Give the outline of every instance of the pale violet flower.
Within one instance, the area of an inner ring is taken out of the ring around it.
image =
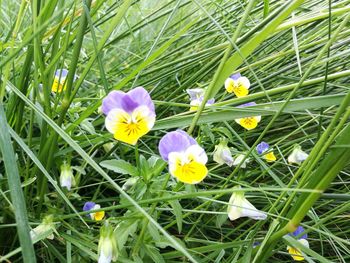
[[[205,90],[201,88],[197,88],[193,89],[188,89],[185,91],[189,94],[190,98],[190,104],[191,106],[190,111],[197,110],[197,109],[201,104],[204,98]],[[214,104],[215,100],[214,98],[210,99],[206,102],[206,106],[208,106]]]
[[[242,77],[240,73],[237,73],[230,76],[230,77],[226,79],[225,83],[225,87],[226,91],[230,93],[234,93],[238,98],[240,97],[244,97],[248,95],[250,86],[250,82],[249,79],[243,76]]]
[[[101,207],[100,205],[90,201],[88,202],[86,202],[83,207],[83,211],[87,211],[100,209]],[[92,220],[99,221],[103,220],[103,219],[105,216],[105,212],[103,211],[97,211],[99,212],[95,212],[91,213],[88,215]]]
[[[218,163],[220,165],[227,164],[228,166],[232,166],[234,161],[229,147],[227,145],[227,140],[221,140],[221,141],[217,146],[216,144],[215,149],[213,153],[213,157],[214,161]]]
[[[148,92],[142,87],[137,87],[126,93],[118,90],[110,92],[102,101],[102,112],[106,115],[105,124],[108,131],[113,134],[115,139],[132,145],[135,145],[139,139],[150,131],[154,125],[156,116],[154,104]]]
[[[235,119],[236,124],[237,123],[247,130],[255,129],[260,121],[261,121],[261,116],[257,115],[259,116],[242,117],[244,118]],[[254,106],[258,105],[254,102],[250,102],[238,106],[235,108],[242,108]]]
[[[71,166],[68,164],[65,163],[61,165],[60,170],[61,170],[60,177],[60,184],[62,188],[65,187],[70,191],[72,186],[75,186],[75,180]]]
[[[241,217],[248,217],[257,220],[264,220],[268,217],[264,213],[258,210],[245,198],[244,193],[245,192],[239,191],[234,191],[230,198],[227,210],[228,216],[231,221],[235,220]]]
[[[302,150],[300,145],[296,145],[293,150],[291,154],[289,155],[288,159],[288,163],[293,163],[298,164],[300,165],[303,161],[307,159],[308,155],[307,153],[306,153]]]
[[[307,236],[308,237],[306,233],[304,233],[305,231],[303,227],[302,226],[298,226],[298,227],[293,233],[289,234],[290,236],[297,237],[299,242],[304,246],[308,248],[309,248],[309,244],[307,240]],[[304,257],[299,249],[289,246],[287,246],[288,253],[290,254],[295,261],[303,261],[304,259]]]
[[[263,141],[257,145],[256,148],[257,151],[259,155],[265,154],[263,156],[266,161],[269,162],[273,162],[277,159],[273,152],[270,148],[269,144]],[[267,152],[269,153],[264,153]]]
[[[116,261],[118,256],[117,244],[113,229],[110,225],[106,224],[107,225],[102,226],[100,232],[100,237],[98,247],[98,255],[99,253],[98,263],[109,263],[113,260],[114,261]]]
[[[196,184],[200,182],[207,176],[208,172],[205,164],[207,163],[208,159],[205,150],[199,146],[197,142],[185,132],[182,130],[177,130],[168,133],[160,140],[158,148],[161,156],[169,165],[169,171],[171,175],[175,177],[180,181],[184,183],[191,184]]]

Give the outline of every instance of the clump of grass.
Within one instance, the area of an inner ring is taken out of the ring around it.
[[[153,1],[0,1],[0,119],[0,164],[0,262],[84,262],[97,261],[100,230],[106,234],[112,228],[118,262],[255,262],[294,261],[285,248],[291,246],[299,248],[308,262],[348,262],[350,258],[347,221],[349,208],[349,87],[349,1],[326,2],[293,0],[287,1],[161,1],[155,5]],[[140,139],[135,146],[116,141],[104,126],[105,117],[99,109],[103,98],[112,90],[128,91],[142,85],[150,94],[156,107],[156,123],[152,130]],[[183,184],[169,174],[168,167],[158,153],[158,142],[165,134],[176,129],[185,129],[204,148],[209,158],[207,165],[209,173],[205,180],[195,185]],[[230,221],[227,215],[227,205],[233,191],[237,191],[237,185],[254,206],[267,214],[267,220],[257,221],[247,218]],[[249,159],[248,167],[220,165],[213,161],[213,151],[223,137],[234,155],[242,153]],[[239,72],[250,79],[250,95],[239,98],[225,91],[224,82],[232,74]],[[205,88],[204,100],[196,111],[189,111],[189,100],[186,89]],[[254,148],[262,141],[269,142],[278,160],[269,164]],[[88,200],[99,204],[106,215],[102,221],[92,220],[83,207]],[[51,92],[56,69],[68,69],[64,92]],[[287,158],[297,143],[310,157],[300,165],[289,164]],[[69,190],[60,186],[61,164],[71,167],[75,182]],[[234,120],[253,115],[263,116],[256,129],[247,131]],[[296,238],[289,236],[301,224],[308,235],[309,248],[300,245]],[[235,107],[254,100],[258,106],[243,108]],[[33,238],[29,232],[39,226],[42,233]],[[203,107],[209,98],[215,98],[215,105]],[[127,182],[131,185],[122,187]]]

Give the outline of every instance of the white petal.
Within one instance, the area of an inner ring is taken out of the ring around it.
[[[242,217],[249,217],[256,220],[265,220],[267,217],[267,215],[256,209],[248,200],[244,198],[242,205]]]
[[[308,248],[309,248],[309,242],[305,239],[299,239],[298,241],[303,245]]]
[[[150,110],[147,106],[140,106],[135,109],[132,114],[132,119],[135,123],[138,116],[140,116],[146,120],[147,124],[149,129],[152,129],[154,125],[155,121],[155,116],[154,112]]]
[[[200,88],[197,88],[193,89],[187,89],[186,91],[189,95],[190,96],[190,100],[195,100],[200,98],[200,97],[204,96],[205,91],[203,91],[205,90]]]
[[[225,81],[225,89],[226,89],[232,85],[234,85],[235,81],[233,79],[229,78],[228,77]]]
[[[61,175],[60,180],[60,184],[62,188],[65,187],[70,191],[72,183],[72,182],[70,177],[62,177]]]
[[[176,152],[172,152],[168,154],[169,171],[172,175],[173,173],[176,169],[177,165],[178,162],[183,163],[183,161],[185,158],[185,153]]]
[[[242,208],[243,197],[244,199],[243,193],[239,193],[235,192],[231,195],[229,202],[228,208],[227,210],[228,216],[231,221],[235,220],[241,217],[242,217]]]
[[[204,149],[198,145],[191,145],[188,149],[187,147],[186,154],[187,158],[192,157],[194,160],[195,161],[202,164],[206,164],[208,160],[208,158]]]
[[[244,154],[240,154],[238,155],[237,155],[233,162],[233,165],[236,166],[240,164],[245,157],[245,155]],[[248,157],[247,159],[244,159],[246,160],[242,163],[241,168],[246,168],[246,166],[249,161]]]
[[[112,254],[106,255],[102,252],[101,253],[99,257],[98,262],[99,263],[110,263],[112,259]]]
[[[242,84],[245,88],[249,89],[250,87],[250,82],[248,78],[244,77],[240,77],[237,81],[238,81],[238,83]]]
[[[128,122],[129,121],[130,123],[131,119],[131,116],[124,111],[120,109],[115,109],[117,108],[110,110],[107,116],[106,115],[105,124],[106,128],[110,133],[114,134],[116,125],[121,115],[128,116],[129,116]]]
[[[261,121],[261,116],[255,116],[256,119],[258,123]]]

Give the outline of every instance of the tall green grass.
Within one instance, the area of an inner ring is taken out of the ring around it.
[[[349,35],[350,1],[309,1],[295,0],[283,1],[169,0],[165,1],[44,0],[0,1],[0,147],[0,262],[97,262],[99,231],[104,222],[92,222],[81,209],[87,200],[100,204],[110,225],[115,228],[119,254],[118,262],[293,262],[286,249],[287,245],[298,247],[305,253],[307,262],[350,262],[348,221],[350,208],[349,172],[350,150],[349,124],[350,104]],[[103,99],[111,89],[127,91],[136,86],[145,86],[156,105],[157,120],[153,130],[141,139],[136,147],[116,142],[104,127],[104,116],[98,111]],[[197,186],[182,185],[169,175],[167,165],[159,160],[158,141],[165,133],[178,128],[186,130],[203,146],[209,156],[209,176]],[[230,222],[225,211],[233,188],[238,185],[254,205],[268,214],[268,220],[260,221],[244,218]],[[250,163],[247,168],[219,166],[212,159],[212,152],[223,136],[236,151],[249,153]],[[239,71],[252,82],[249,96],[239,99],[226,92],[223,85],[226,77]],[[206,87],[206,100],[215,97],[217,103],[204,110],[204,104],[195,112],[189,112],[189,101],[186,88]],[[60,164],[68,161],[74,168],[77,184],[70,192],[59,186]],[[67,68],[69,72],[66,92],[52,94],[51,87],[56,69]],[[278,161],[270,164],[255,153],[255,145],[264,140],[273,146]],[[311,155],[300,167],[288,164],[287,158],[297,142]],[[53,228],[32,243],[29,234],[29,228],[36,228],[47,215],[53,215]],[[261,114],[262,120],[256,129],[247,132],[233,120],[252,114]],[[307,230],[310,249],[301,246],[287,234],[300,224]],[[127,192],[120,186],[133,175],[138,182]],[[258,106],[236,109],[238,105],[255,100]],[[112,148],[107,150],[102,146],[113,142]],[[53,231],[54,239],[46,239]]]

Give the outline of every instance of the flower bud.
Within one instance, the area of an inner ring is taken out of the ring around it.
[[[214,161],[221,165],[225,163],[229,166],[232,166],[233,164],[233,158],[231,154],[230,148],[227,145],[227,140],[222,140],[219,144],[215,146],[215,151],[214,149],[213,157]]]
[[[103,226],[102,225],[100,232],[100,237],[98,246],[98,250],[99,256],[98,263],[110,263],[113,259],[113,261],[117,260],[118,254],[116,238],[115,239],[114,232],[112,226],[111,226],[107,224]]]
[[[301,146],[297,144],[294,148],[292,152],[289,156],[288,159],[288,163],[293,163],[298,164],[300,165],[308,156],[308,154],[301,150]]]
[[[71,187],[74,186],[75,186],[75,179],[73,173],[73,171],[70,165],[68,164],[62,164],[60,168],[61,169],[60,178],[60,183],[61,187],[66,187],[70,192]]]

